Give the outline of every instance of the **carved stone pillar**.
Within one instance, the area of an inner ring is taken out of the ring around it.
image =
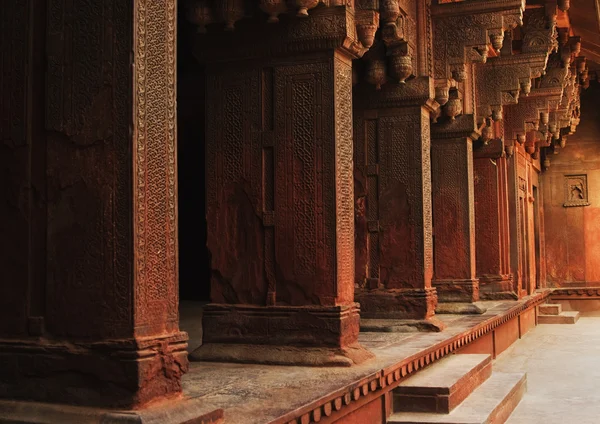
[[[475,219],[476,241],[476,266],[479,285],[480,298],[489,300],[496,299],[510,299],[516,296],[513,290],[510,272],[509,242],[508,195],[507,162],[504,152],[504,142],[498,138],[491,140],[487,146],[478,146],[474,152]]]
[[[433,126],[431,150],[433,227],[434,273],[433,285],[437,290],[440,301],[459,302],[473,302],[479,300],[479,285],[476,277],[475,256],[474,184],[473,179],[473,140],[476,136],[473,115],[463,115],[453,121],[446,121]]]
[[[10,110],[12,115],[2,123],[2,171],[9,170],[7,201],[2,203],[3,226],[9,225],[17,248],[8,248],[9,257],[3,256],[4,281],[0,313],[0,396],[7,398],[114,407],[139,407],[158,398],[175,397],[181,393],[181,376],[187,369],[187,335],[178,329],[177,206],[175,96],[176,0],[158,2],[146,0],[119,2],[104,0],[92,3],[54,0],[46,2],[16,2],[3,8],[1,38],[12,59],[3,63],[2,111]]]
[[[268,26],[258,23],[246,31],[242,27],[226,37],[219,31],[198,36],[195,46],[197,56],[207,62],[206,162],[208,246],[212,256],[211,303],[205,307],[203,318],[203,345],[192,354],[193,359],[278,364],[351,365],[371,356],[358,344],[359,306],[354,300],[354,220],[352,170],[352,60],[358,53],[342,47],[353,42],[346,27],[349,11],[344,7],[317,9],[306,18],[299,18]],[[252,56],[252,61],[240,60]]]
[[[357,286],[356,299],[361,305],[362,316],[370,318],[427,319],[433,317],[437,301],[436,290],[431,286],[432,268],[431,222],[430,115],[432,109],[433,85],[429,78],[421,77],[404,84],[390,83],[378,91],[363,82],[355,89],[355,194],[357,205],[357,238],[358,254],[364,264],[357,269]]]

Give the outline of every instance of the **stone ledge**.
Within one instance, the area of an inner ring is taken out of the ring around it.
[[[207,410],[202,399],[179,399],[165,401],[147,408],[138,410],[117,410],[99,409],[56,404],[39,403],[22,401],[0,401],[0,424],[10,424],[14,423],[31,424],[75,423],[82,424],[187,424],[191,423],[198,424],[222,424],[224,415],[223,409]]]

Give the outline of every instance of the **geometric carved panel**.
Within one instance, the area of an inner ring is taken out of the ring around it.
[[[578,175],[565,175],[565,200],[564,207],[570,207],[589,206],[587,178],[587,174],[582,174]]]

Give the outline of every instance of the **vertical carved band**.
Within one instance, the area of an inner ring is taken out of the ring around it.
[[[147,0],[135,0],[135,13],[134,46],[135,52],[134,83],[134,194],[135,292],[135,324],[140,334],[151,333],[154,327],[169,321],[176,324],[178,313],[177,273],[176,140],[176,53],[175,49],[176,23],[176,0],[151,1]]]
[[[354,208],[353,159],[352,98],[352,67],[350,59],[337,55],[334,60],[335,74],[335,143],[336,149],[335,153],[336,173],[336,212],[337,220],[336,224],[337,272],[336,279],[337,285],[336,294],[345,295],[343,300],[353,302],[353,292],[348,292],[347,288],[352,288],[354,284]]]

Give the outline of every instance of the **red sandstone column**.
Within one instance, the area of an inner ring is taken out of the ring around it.
[[[371,355],[358,344],[359,306],[354,301],[354,233],[352,167],[352,59],[350,52],[324,42],[322,51],[303,50],[311,46],[292,39],[299,34],[310,35],[315,21],[316,28],[328,19],[346,23],[347,8],[330,8],[312,12],[309,17],[269,26],[261,22],[253,29],[235,31],[231,36],[217,32],[199,37],[199,54],[216,62],[207,67],[206,163],[208,247],[212,255],[211,304],[205,308],[203,318],[203,345],[192,354],[195,359],[205,360],[322,365],[349,365],[360,362]],[[284,58],[275,58],[253,49],[264,44],[281,51]],[[236,55],[243,56],[249,52],[258,58],[251,62],[235,61]]]
[[[38,2],[16,2],[2,9],[2,46],[12,60],[3,62],[2,114],[10,110],[10,118],[1,120],[2,143],[9,148],[0,161],[3,174],[8,171],[7,201],[2,203],[3,227],[13,227],[3,249],[4,280],[0,312],[0,397],[104,406],[137,407],[155,399],[179,395],[182,375],[187,370],[186,334],[178,330],[176,131],[175,122],[176,2],[151,0],[79,2],[53,0],[38,9]]]
[[[485,299],[495,299],[514,298],[508,253],[509,249],[508,207],[507,162],[504,153],[504,144],[501,139],[492,139],[487,146],[479,146],[474,152],[475,219],[476,229],[476,244],[477,252],[476,263],[480,289],[480,298]]]
[[[461,302],[473,302],[479,300],[479,285],[476,276],[475,241],[474,187],[473,178],[473,150],[472,141],[474,124],[472,115],[462,115],[455,120],[441,122],[433,127],[431,150],[433,226],[434,272],[433,286],[437,288],[440,301]]]
[[[430,137],[430,111],[429,107],[430,79],[423,76],[404,84],[390,82],[377,91],[372,85],[362,83],[357,86],[355,104],[355,151],[354,156],[355,174],[357,237],[357,300],[360,304],[363,318],[428,319],[433,317],[437,301],[436,290],[431,286],[432,268],[431,219],[431,178],[429,149]]]

